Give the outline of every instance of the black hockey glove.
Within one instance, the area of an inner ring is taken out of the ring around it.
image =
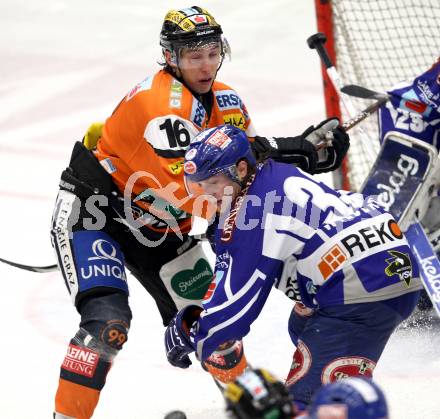
[[[269,138],[256,136],[254,142],[250,144],[257,159],[270,158],[277,161],[295,165],[301,169],[311,174],[315,173],[315,169],[318,161],[318,154],[313,144],[302,136],[294,137],[273,137]]]
[[[332,171],[339,167],[349,148],[349,136],[340,125],[337,118],[332,118],[322,121],[317,127],[311,126],[301,135],[316,146],[316,145],[323,142],[329,142],[328,146],[320,150],[318,154],[318,160],[314,174],[315,173],[322,173]]]

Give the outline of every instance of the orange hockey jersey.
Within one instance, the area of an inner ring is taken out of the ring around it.
[[[148,219],[147,225],[154,230],[163,231],[167,226],[166,218],[174,221],[182,233],[189,232],[191,225],[191,214],[204,216],[200,210],[195,209],[194,200],[188,196],[183,177],[183,163],[185,151],[192,140],[201,130],[227,123],[244,130],[249,137],[256,136],[244,103],[236,92],[225,84],[215,81],[212,87],[214,97],[212,111],[209,116],[200,101],[179,81],[162,69],[153,76],[147,78],[135,86],[120,103],[111,116],[107,119],[95,153],[101,164],[111,175],[121,193],[131,197],[134,202],[143,209],[156,216]]]

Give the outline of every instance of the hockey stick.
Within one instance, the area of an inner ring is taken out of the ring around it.
[[[422,225],[418,221],[409,227],[405,234],[419,266],[420,277],[429,297],[430,298],[439,317],[440,317],[440,262],[432,247],[431,243],[426,235]]]
[[[424,287],[437,313],[440,318],[440,262],[429,241],[420,222],[415,218],[413,222],[405,233],[409,244],[416,258],[420,273],[420,277]],[[321,33],[317,33],[309,38],[307,42],[311,49],[316,49],[327,70],[327,73],[335,88],[341,92],[344,90],[353,96],[369,99],[375,99],[380,98],[372,107],[380,103],[385,104],[390,96],[364,88],[360,86],[350,85],[344,87],[341,79],[336,69],[333,65],[327,52],[324,46],[326,39],[325,35]],[[341,100],[350,116],[355,119],[355,108],[353,103],[347,94],[340,96]]]
[[[44,273],[55,271],[59,269],[58,265],[56,264],[45,266],[40,266],[42,267],[27,265],[21,264],[14,262],[6,260],[7,259],[0,258],[0,262],[2,262],[11,266],[21,269],[33,272]]]
[[[307,39],[307,43],[310,48],[316,50],[320,58],[326,69],[326,71],[332,83],[339,92],[344,86],[343,82],[339,74],[334,66],[326,49],[324,45],[327,39],[325,34],[319,32],[311,36]],[[354,117],[357,112],[353,102],[348,98],[345,100],[341,100],[346,110],[350,117]]]
[[[320,58],[326,69],[326,72],[335,88],[341,93],[344,86],[342,79],[334,66],[324,45],[327,39],[325,34],[319,32],[311,36],[307,39],[307,43],[310,48],[316,50]],[[349,95],[345,94],[340,96],[343,105],[350,118],[356,118],[357,111],[355,106]],[[359,127],[358,131],[361,136],[370,159],[374,161],[376,154],[366,133]],[[353,88],[348,88],[349,91],[353,92]],[[386,102],[385,100],[381,105]],[[363,93],[366,93],[365,89]]]
[[[382,97],[382,98],[378,100],[347,121],[342,124],[343,130],[348,131],[349,130],[374,113],[384,104],[388,101],[388,97]]]
[[[382,93],[374,91],[364,87],[357,85],[349,84],[351,85],[344,85],[340,90],[347,95],[360,98],[367,99],[373,99],[380,100],[383,98],[389,99],[389,97],[386,93]]]
[[[373,114],[384,104],[388,101],[388,96],[384,96],[382,95],[380,99],[355,115],[355,116],[346,121],[342,124],[342,128],[346,131],[350,130],[368,117]],[[316,145],[315,148],[318,151],[330,145],[331,139],[331,135],[326,142],[324,141]]]

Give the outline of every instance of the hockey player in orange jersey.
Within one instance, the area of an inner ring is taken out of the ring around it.
[[[61,368],[59,384],[55,400],[55,418],[88,418],[92,416],[114,358],[126,342],[131,319],[125,268],[129,270],[155,300],[164,325],[168,324],[178,310],[188,305],[200,303],[212,279],[212,271],[199,240],[188,235],[194,214],[210,217],[206,206],[198,206],[187,193],[183,179],[183,162],[185,151],[195,135],[203,129],[227,123],[246,131],[256,158],[264,156],[297,165],[311,174],[333,170],[339,166],[349,146],[349,140],[336,119],[326,120],[297,137],[269,138],[257,136],[246,108],[240,96],[228,85],[216,81],[217,72],[230,51],[220,26],[206,10],[194,6],[180,10],[172,10],[166,14],[160,36],[164,62],[161,70],[136,85],[121,101],[102,128],[95,125],[82,142],[75,144],[69,166],[62,174],[52,222],[52,240],[60,268],[74,305],[81,316],[79,330],[71,340]],[[229,342],[202,365],[220,382],[232,381],[247,366],[241,342]],[[333,138],[331,145],[318,153],[313,145],[323,140],[330,130]]]

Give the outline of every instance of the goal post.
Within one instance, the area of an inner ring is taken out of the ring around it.
[[[383,93],[401,80],[410,79],[427,70],[440,55],[440,0],[315,0],[318,31],[324,33],[327,38],[326,48],[344,84],[355,84]],[[368,140],[363,136],[358,135],[356,129],[350,132],[351,144],[348,155],[342,167],[342,180],[338,186],[351,190],[359,190],[373,164],[379,149],[379,138],[377,117],[372,117],[363,123],[361,128],[367,134]],[[337,116],[344,121],[349,118],[339,103],[339,98],[323,67],[324,94],[327,117]],[[370,103],[364,99],[352,98],[358,112]]]

